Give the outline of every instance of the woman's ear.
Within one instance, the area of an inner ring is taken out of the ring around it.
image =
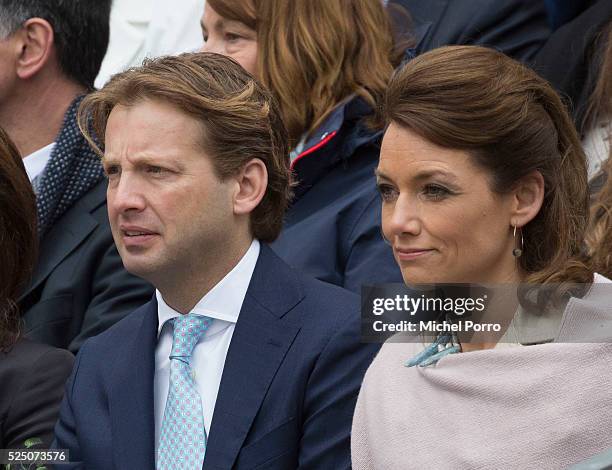
[[[235,177],[237,184],[233,202],[235,215],[243,215],[251,213],[259,204],[265,195],[268,181],[267,169],[263,161],[257,158],[253,158],[245,164],[240,172]]]
[[[542,206],[544,198],[545,188],[544,178],[540,172],[535,170],[519,180],[512,192],[513,199],[512,204],[511,221],[511,225],[520,228],[526,225],[537,216]]]

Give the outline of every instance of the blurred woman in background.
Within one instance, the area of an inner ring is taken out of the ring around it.
[[[400,273],[380,233],[380,201],[376,191],[373,172],[378,160],[382,127],[374,122],[373,116],[395,65],[403,58],[408,41],[394,39],[389,18],[381,0],[208,0],[201,21],[205,44],[202,50],[231,56],[266,85],[278,99],[291,141],[291,166],[295,175],[294,200],[288,213],[283,233],[273,247],[288,263],[315,277],[358,292],[362,284],[400,281]]]
[[[37,249],[36,212],[35,197],[20,156],[5,132],[0,128],[0,250],[2,254],[0,268],[0,449],[34,447],[49,448],[53,438],[53,431],[64,390],[64,385],[72,369],[73,355],[67,351],[35,343],[20,337],[20,315],[17,305],[18,296],[29,279],[35,262]]]
[[[585,139],[585,149],[593,161],[597,162],[597,172],[592,179],[591,186],[593,197],[593,205],[591,211],[591,221],[587,236],[587,248],[597,270],[608,277],[612,277],[612,138],[612,21],[602,36],[598,79],[592,96],[585,126],[589,129]]]
[[[588,192],[586,164],[579,138],[560,99],[547,82],[522,65],[494,50],[471,46],[441,48],[415,58],[392,79],[386,98],[385,113],[389,125],[384,138],[376,177],[383,201],[382,225],[407,284],[457,283],[506,284],[516,291],[510,313],[515,316],[504,338],[490,343],[457,343],[440,335],[429,349],[418,343],[385,343],[366,375],[356,409],[352,433],[352,456],[354,469],[381,469],[564,468],[612,446],[612,406],[610,364],[612,357],[612,287],[609,280],[593,272],[582,251],[588,216]],[[553,287],[557,308],[536,311],[533,304],[519,306],[518,284],[527,284],[533,289]],[[491,309],[495,321],[501,309]]]

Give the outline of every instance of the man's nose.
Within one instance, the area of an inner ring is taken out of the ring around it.
[[[128,172],[124,172],[114,180],[109,180],[109,184],[107,192],[107,202],[109,209],[117,213],[138,212],[143,210],[146,206],[146,200],[144,192],[139,184],[137,179]]]

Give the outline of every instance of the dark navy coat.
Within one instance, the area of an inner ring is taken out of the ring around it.
[[[299,185],[295,189],[295,199],[288,212],[284,229],[279,239],[271,246],[290,265],[316,278],[360,293],[361,284],[391,282],[402,282],[401,273],[393,257],[392,250],[383,240],[381,233],[381,201],[377,192],[374,171],[378,163],[382,132],[369,129],[364,119],[371,114],[371,108],[360,98],[354,98],[336,109],[305,145],[305,150],[291,163]]]
[[[564,25],[553,34],[539,52],[531,64],[538,73],[549,81],[568,103],[578,129],[584,131],[588,130],[583,128],[585,115],[600,72],[600,65],[602,61],[603,44],[605,28],[612,19],[612,0],[599,0],[571,21]]]
[[[390,5],[401,5],[408,13],[412,20],[411,29],[418,42],[417,55],[446,45],[480,45],[494,48],[517,60],[526,61],[533,58],[551,34],[546,7],[543,1],[525,0],[390,0]],[[391,15],[397,14],[391,7]]]

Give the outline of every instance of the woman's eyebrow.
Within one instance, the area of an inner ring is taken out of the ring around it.
[[[433,169],[429,170],[425,170],[421,171],[414,175],[412,179],[419,181],[429,179],[433,177],[440,176],[444,177],[451,180],[457,180],[456,176],[452,173],[443,170],[437,169]]]
[[[220,19],[217,19],[213,26],[213,29],[218,30],[222,30],[225,25],[225,20],[222,18],[218,18]],[[200,25],[203,32],[208,32],[208,30],[203,20],[201,18],[200,21]]]
[[[410,178],[415,181],[426,180],[436,176],[441,176],[453,181],[458,178],[452,173],[443,170],[437,169],[433,169],[431,170],[423,170],[418,172]],[[391,181],[393,179],[386,175],[383,171],[379,169],[375,169],[375,174],[377,178]]]

